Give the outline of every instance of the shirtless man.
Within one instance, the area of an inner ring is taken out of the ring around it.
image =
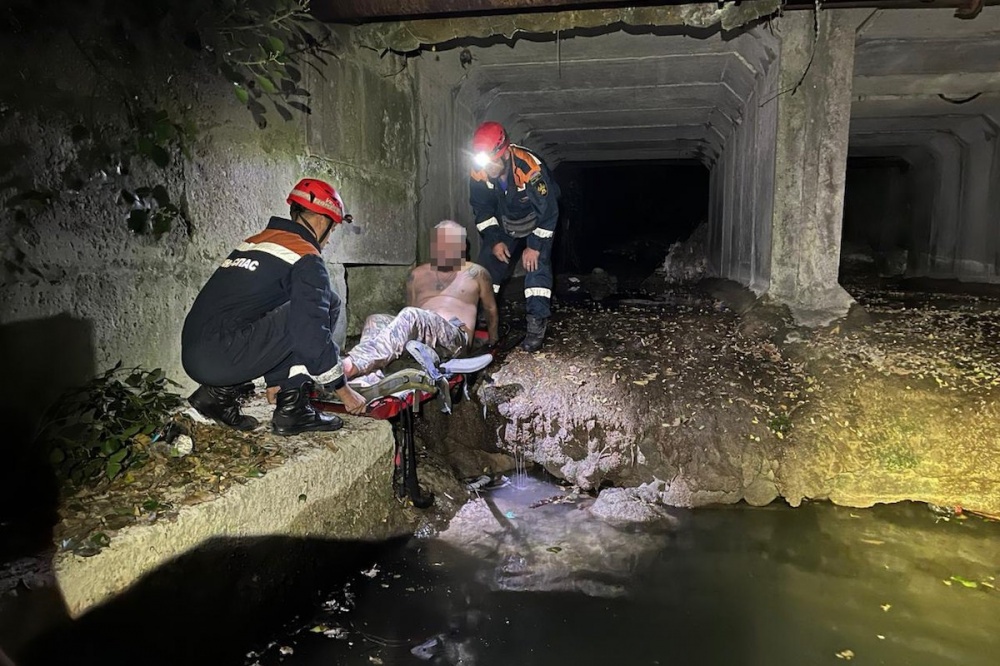
[[[462,226],[447,219],[433,228],[431,240],[431,262],[414,267],[407,279],[406,292],[406,307],[395,317],[377,314],[367,318],[359,344],[349,351],[342,359],[345,376],[350,380],[379,370],[401,356],[408,341],[418,340],[452,358],[469,349],[475,328],[478,306],[481,301],[486,312],[490,345],[497,341],[498,313],[490,275],[482,266],[465,260],[466,232]]]

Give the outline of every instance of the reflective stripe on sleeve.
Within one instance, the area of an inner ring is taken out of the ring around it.
[[[491,217],[476,225],[478,230],[483,231],[487,228],[491,226],[500,226],[496,217]]]
[[[532,233],[540,238],[552,238],[554,235],[554,231],[550,230],[546,230],[541,228],[535,228]]]

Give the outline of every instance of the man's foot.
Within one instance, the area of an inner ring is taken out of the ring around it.
[[[241,431],[249,431],[257,427],[258,423],[257,419],[241,413],[240,408],[241,387],[216,387],[201,385],[188,399],[189,404],[203,416],[225,425]]]
[[[547,319],[536,317],[528,314],[526,318],[527,328],[525,337],[520,346],[521,349],[528,352],[533,352],[537,351],[541,348],[544,338],[547,326]]]
[[[308,382],[297,388],[282,390],[277,395],[277,405],[272,418],[272,430],[276,435],[287,436],[308,432],[325,432],[339,430],[343,425],[343,421],[336,415],[318,412],[310,403],[310,397],[313,387],[312,383]]]
[[[281,387],[275,386],[267,388],[265,393],[267,402],[272,405],[276,404],[277,400],[277,396]]]

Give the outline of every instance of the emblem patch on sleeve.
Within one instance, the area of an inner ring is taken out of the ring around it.
[[[541,173],[537,173],[530,181],[533,185],[540,196],[547,196],[548,192],[547,184],[543,178],[542,179]]]

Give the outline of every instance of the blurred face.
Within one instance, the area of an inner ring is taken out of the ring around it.
[[[498,178],[505,168],[509,149],[506,149],[501,153],[491,158],[487,153],[479,153],[474,155],[473,159],[477,167],[483,169],[490,178]]]
[[[442,269],[451,269],[460,268],[464,258],[466,238],[464,230],[460,228],[447,226],[433,230],[430,249],[431,261],[435,268]]]

